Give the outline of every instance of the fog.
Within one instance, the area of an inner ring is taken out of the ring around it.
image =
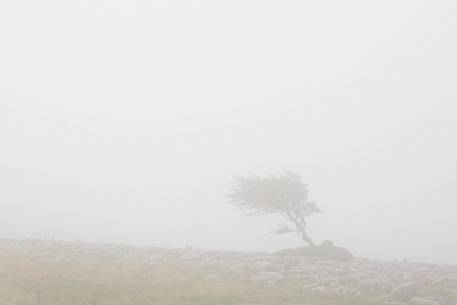
[[[457,101],[457,5],[455,1],[285,1],[158,1],[134,0],[76,1],[1,1],[0,11],[0,238],[29,238],[95,241],[182,248],[189,244],[195,248],[252,251],[273,251],[303,245],[297,235],[281,236],[270,234],[282,221],[274,216],[246,217],[225,202],[230,180],[237,175],[273,173],[286,168],[300,173],[310,189],[310,196],[326,213],[311,216],[308,229],[316,241],[331,240],[360,256],[385,260],[405,260],[457,264],[457,175]]]

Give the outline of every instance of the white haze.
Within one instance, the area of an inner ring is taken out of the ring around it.
[[[245,1],[145,1],[92,1],[0,1],[0,238],[49,238],[164,246],[257,251],[272,251],[301,245],[299,237],[269,234],[282,222],[276,217],[246,217],[226,204],[225,194],[234,175],[265,174],[288,168],[301,174],[309,186],[312,198],[327,212],[310,219],[310,234],[319,242],[328,238],[364,257],[457,264],[457,88],[457,2],[453,1]]]

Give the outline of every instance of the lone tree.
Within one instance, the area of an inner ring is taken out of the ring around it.
[[[307,185],[304,183],[299,175],[291,171],[284,171],[276,175],[270,175],[263,177],[256,176],[240,177],[235,178],[228,193],[229,203],[243,210],[247,211],[245,215],[256,215],[279,214],[291,223],[296,228],[294,229],[284,225],[274,232],[281,235],[282,234],[295,231],[309,246],[314,247],[316,243],[307,235],[305,218],[313,214],[322,212],[314,202],[308,200],[308,192]]]

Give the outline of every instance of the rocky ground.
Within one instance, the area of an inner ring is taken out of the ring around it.
[[[457,305],[457,267],[419,263],[399,262],[380,262],[364,259],[355,259],[347,263],[316,258],[259,253],[250,253],[215,251],[204,251],[188,249],[172,249],[137,247],[120,245],[85,243],[81,242],[62,242],[35,240],[0,240],[0,255],[22,255],[33,261],[38,261],[44,259],[48,261],[63,262],[81,261],[95,259],[108,259],[121,264],[133,262],[149,268],[173,262],[178,262],[198,266],[200,276],[206,280],[226,278],[235,278],[245,281],[270,285],[284,285],[292,283],[300,285],[303,294],[321,293],[334,295],[362,297],[370,304],[411,305]],[[0,284],[2,277],[2,270],[0,270]]]

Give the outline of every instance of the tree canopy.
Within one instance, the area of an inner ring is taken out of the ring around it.
[[[313,246],[315,245],[313,241],[308,235],[306,231],[306,223],[305,218],[313,214],[322,212],[314,202],[308,200],[308,196],[309,192],[307,186],[302,180],[300,175],[291,171],[284,171],[274,175],[260,176],[236,177],[232,182],[231,187],[228,193],[229,203],[244,211],[248,215],[256,215],[279,214],[295,226],[294,230],[285,225],[278,229],[275,233],[282,234],[296,231],[299,235],[308,245]]]

